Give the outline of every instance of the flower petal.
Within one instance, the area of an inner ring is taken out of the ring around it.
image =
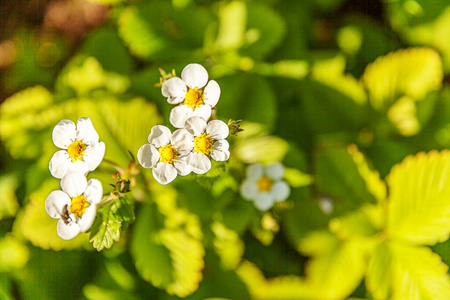
[[[74,171],[70,171],[66,173],[66,174],[61,180],[61,186],[62,190],[68,194],[71,198],[75,197],[84,193],[87,187],[87,179],[82,173]]]
[[[70,120],[64,119],[59,122],[54,128],[52,134],[52,138],[53,142],[58,148],[65,149],[76,139],[76,129],[75,124],[74,122]]]
[[[221,140],[226,138],[229,134],[229,129],[228,125],[224,122],[220,120],[213,120],[207,123],[206,131],[213,139],[217,140]]]
[[[72,163],[66,150],[60,150],[55,153],[52,157],[49,163],[49,169],[52,176],[56,178],[61,179],[65,174],[69,168]]]
[[[258,191],[256,182],[251,180],[244,180],[240,188],[240,192],[244,199],[249,200],[254,200],[256,195],[258,194]]]
[[[183,69],[181,73],[181,77],[184,82],[189,88],[193,88],[198,87],[199,89],[204,87],[207,84],[208,80],[208,75],[207,71],[204,67],[199,64],[190,64],[188,65]]]
[[[80,232],[84,232],[88,230],[92,225],[95,219],[97,210],[96,205],[89,205],[91,206],[87,207],[85,211],[77,223],[79,227]]]
[[[219,140],[214,143],[214,146],[210,154],[213,159],[217,161],[225,161],[229,159],[230,155],[229,148],[229,144],[227,140]]]
[[[99,204],[102,199],[103,193],[103,188],[101,182],[97,179],[91,179],[87,182],[87,186],[84,192],[84,196],[89,200],[87,201],[94,205]]]
[[[250,179],[257,180],[261,177],[262,177],[264,173],[264,169],[262,165],[260,164],[253,164],[249,166],[248,165],[246,172],[247,178]]]
[[[266,168],[266,174],[271,178],[274,180],[279,180],[283,178],[284,174],[284,165],[278,162],[268,165]]]
[[[193,135],[189,133],[186,129],[177,129],[172,135],[171,139],[171,143],[177,150],[179,155],[185,155],[189,153],[193,149],[194,145],[194,139]]]
[[[284,181],[279,181],[274,184],[270,192],[271,196],[273,197],[275,202],[280,202],[285,200],[289,197],[290,193],[290,188],[288,184]]]
[[[77,139],[86,142],[86,144],[89,144],[98,143],[99,139],[99,136],[97,132],[94,127],[90,118],[79,118],[77,122]]]
[[[190,167],[194,173],[199,174],[203,174],[207,172],[211,169],[211,163],[210,159],[204,154],[191,152],[187,157],[187,162]]]
[[[142,167],[146,168],[150,168],[154,167],[157,163],[160,157],[160,154],[156,148],[156,147],[150,144],[145,144],[138,150],[137,157],[139,162]]]
[[[199,116],[193,116],[186,120],[185,127],[186,130],[190,132],[193,136],[197,136],[204,133],[207,127],[207,123],[206,123],[205,119]]]
[[[194,111],[186,105],[181,104],[173,108],[170,113],[169,120],[172,125],[176,128],[184,128],[186,120],[194,114]]]
[[[201,105],[197,108],[196,108],[192,114],[192,116],[199,116],[203,118],[203,119],[207,121],[211,116],[212,112],[212,108],[208,105],[205,104]]]
[[[105,146],[104,142],[96,142],[86,148],[83,155],[83,159],[85,163],[86,170],[88,171],[92,171],[96,169],[99,166],[103,159],[105,152]]]
[[[221,91],[219,84],[214,80],[210,80],[204,89],[203,95],[205,96],[204,101],[207,104],[212,107],[214,107],[218,102],[220,97]]]
[[[168,98],[167,100],[169,104],[177,104],[183,102],[185,96],[187,91],[187,87],[185,83],[181,78],[177,77],[173,77],[169,79],[163,84],[161,89],[163,96]]]
[[[152,127],[151,132],[148,137],[148,139],[149,143],[153,145],[157,148],[158,148],[167,144],[170,142],[170,138],[172,134],[169,128],[163,125],[156,125]]]
[[[267,193],[259,193],[254,201],[255,207],[261,211],[265,211],[269,209],[273,206],[273,198]]]
[[[187,163],[186,159],[187,157],[185,156],[183,157],[178,157],[176,161],[173,164],[179,175],[184,176],[188,175],[192,171],[190,167]]]
[[[45,204],[45,208],[50,217],[55,218],[60,218],[63,213],[64,207],[66,205],[70,206],[71,202],[71,200],[69,196],[64,192],[60,190],[55,190],[50,193],[46,199]]]
[[[152,170],[153,170],[153,175],[156,180],[157,181],[161,184],[167,184],[173,181],[177,176],[177,171],[173,165],[171,164],[167,164],[163,162],[159,162]]]
[[[58,223],[57,224],[57,233],[62,239],[67,240],[73,239],[75,237],[79,234],[80,230],[79,225],[74,222],[68,222],[68,224],[65,223],[63,219],[59,219]]]

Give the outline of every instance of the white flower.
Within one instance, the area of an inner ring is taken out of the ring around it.
[[[162,92],[163,96],[168,98],[167,100],[169,104],[177,105],[170,113],[169,121],[175,128],[183,128],[187,119],[192,116],[199,116],[207,121],[211,115],[212,109],[217,103],[219,99],[221,91],[217,82],[213,80],[208,81],[208,74],[206,69],[202,66],[198,64],[189,64],[182,70],[181,77],[172,77],[165,82],[162,87]]]
[[[148,138],[149,144],[145,144],[138,150],[137,157],[140,164],[145,168],[152,168],[154,178],[161,184],[166,184],[174,180],[178,174],[184,176],[190,173],[191,169],[186,162],[187,155],[192,151],[194,144],[189,133],[186,129],[178,129],[172,134],[168,127],[161,125],[157,125],[152,128]]]
[[[248,200],[252,200],[257,208],[262,211],[270,209],[275,202],[280,202],[286,200],[290,193],[290,187],[285,181],[281,180],[284,175],[284,166],[280,163],[275,163],[265,167],[259,164],[250,165],[247,169],[247,177],[241,185],[241,195]]]
[[[217,161],[224,161],[228,160],[230,155],[229,148],[229,144],[227,140],[225,140],[229,133],[229,127],[223,121],[217,120],[213,120],[207,123],[203,118],[195,116],[197,117],[192,117],[186,120],[185,128],[191,135],[191,139],[194,143],[193,151],[187,156],[187,163],[195,174],[203,174],[209,171],[211,167],[210,157]]]
[[[76,125],[70,120],[61,120],[55,127],[52,134],[52,138],[55,145],[63,150],[57,151],[50,160],[49,167],[52,176],[61,179],[69,171],[78,171],[85,174],[96,169],[101,162],[105,152],[105,144],[99,141],[99,136],[89,118],[79,118]]]
[[[70,171],[61,179],[61,186],[62,190],[55,190],[50,193],[45,202],[45,208],[48,214],[53,218],[59,219],[57,225],[57,233],[62,239],[67,240],[74,238],[80,232],[85,232],[91,227],[96,216],[97,206],[100,202],[103,194],[103,190],[101,182],[96,179],[90,179],[88,182],[86,178],[82,173]]]

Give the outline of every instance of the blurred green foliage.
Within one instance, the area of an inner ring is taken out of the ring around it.
[[[106,6],[107,20],[89,32],[76,47],[62,34],[45,34],[26,25],[14,32],[15,61],[6,69],[1,83],[10,96],[0,104],[1,177],[0,182],[0,298],[8,299],[440,299],[450,299],[450,279],[447,265],[450,261],[450,152],[444,149],[450,147],[450,1],[414,0],[365,1],[323,0],[294,1],[290,0],[213,1],[193,0],[89,0]],[[242,119],[242,132],[228,138],[232,155],[227,163],[216,163],[207,175],[187,175],[164,187],[156,183],[148,169],[135,176],[128,164],[156,124],[167,124],[170,108],[159,89],[159,68],[177,72],[193,61],[206,67],[210,77],[219,83],[222,93],[216,111],[219,120]],[[114,172],[136,181],[127,196],[99,210],[92,231],[65,242],[56,235],[56,221],[45,213],[44,203],[47,196],[60,182],[49,175],[48,163],[56,149],[51,140],[52,128],[61,120],[89,116],[106,147],[105,161],[89,176],[101,179],[105,193],[114,192]],[[282,162],[286,168],[285,179],[291,187],[290,198],[261,213],[238,192],[248,164]]]

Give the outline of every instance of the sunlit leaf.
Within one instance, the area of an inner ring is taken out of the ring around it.
[[[370,258],[366,276],[366,284],[368,291],[372,294],[375,299],[389,299],[391,292],[393,282],[392,265],[392,255],[387,244],[385,243],[380,243],[374,250]]]
[[[350,240],[346,241],[337,241],[334,246],[327,249],[319,249],[324,252],[319,255],[313,257],[307,262],[306,271],[306,282],[317,291],[317,299],[340,299],[349,296],[360,283],[364,276],[366,265],[365,256],[367,246],[364,241],[356,240]]]
[[[273,162],[282,161],[287,152],[289,148],[289,144],[284,140],[278,137],[272,136],[263,136],[244,141],[236,146],[234,150],[234,153],[238,159],[248,164],[257,163],[269,163]]]
[[[434,50],[430,48],[412,48],[389,53],[385,56],[377,58],[374,62],[367,66],[362,77],[365,87],[368,91],[371,105],[378,110],[384,109],[402,96],[409,96],[417,101],[423,99],[428,92],[436,90],[440,88],[443,77],[443,72],[441,59],[438,53]]]
[[[241,259],[244,252],[244,244],[237,233],[229,229],[219,222],[212,222],[211,229],[215,236],[213,243],[216,251],[221,259],[223,266],[229,269],[233,269],[237,266]]]
[[[29,252],[27,246],[23,244],[20,240],[10,235],[8,235],[0,239],[0,271],[5,272],[9,272],[15,269],[19,269],[23,267],[27,262],[29,258]]]
[[[394,239],[406,241],[413,244],[425,244],[430,245],[447,240],[450,232],[450,203],[448,200],[450,196],[450,179],[449,175],[450,167],[450,152],[445,150],[440,152],[434,151],[427,153],[421,152],[414,156],[409,156],[400,163],[394,166],[387,178],[389,189],[389,201],[387,231],[389,236]]]
[[[10,217],[15,215],[19,207],[18,201],[15,193],[18,186],[18,182],[17,177],[13,174],[6,174],[0,176],[0,189],[2,192],[2,201],[0,201],[0,220],[6,217]]]
[[[245,261],[238,267],[237,272],[242,281],[246,284],[252,296],[252,299],[270,300],[274,299],[285,300],[308,299],[317,299],[317,292],[302,278],[294,275],[274,277],[270,279],[266,279],[261,271],[253,264],[247,261]]]
[[[218,13],[219,23],[219,27],[216,41],[215,46],[222,51],[237,49],[242,46],[245,38],[245,34],[247,19],[247,6],[245,2],[239,1],[231,1],[231,2],[221,5]]]
[[[393,258],[392,263],[393,288],[392,299],[450,299],[450,278],[447,272],[448,266],[442,263],[439,256],[426,247],[414,247],[401,244],[391,243],[389,247],[392,253]]]

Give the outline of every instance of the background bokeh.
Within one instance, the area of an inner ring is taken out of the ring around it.
[[[0,298],[12,299],[450,299],[450,286],[447,266],[450,262],[450,183],[446,176],[450,138],[450,0],[242,0],[224,1],[186,0],[22,0],[0,2]],[[180,75],[184,66],[195,62],[204,66],[223,91],[216,109],[217,118],[239,120],[243,132],[229,138],[232,156],[226,164],[215,164],[207,175],[179,177],[172,183],[161,187],[147,169],[132,175],[128,163],[146,141],[152,125],[167,124],[171,107],[161,93],[159,68]],[[119,171],[105,161],[90,177],[101,179],[105,193],[111,192],[117,170],[136,181],[127,197],[137,219],[124,231],[113,215],[105,236],[114,238],[101,242],[87,232],[70,241],[63,241],[56,235],[56,221],[47,215],[43,205],[48,194],[59,187],[59,181],[51,177],[47,164],[57,149],[51,141],[52,129],[61,119],[76,119],[89,116],[106,147],[105,160],[117,164]],[[262,213],[239,194],[248,164],[282,162],[285,167],[285,179],[292,189],[289,199]]]

